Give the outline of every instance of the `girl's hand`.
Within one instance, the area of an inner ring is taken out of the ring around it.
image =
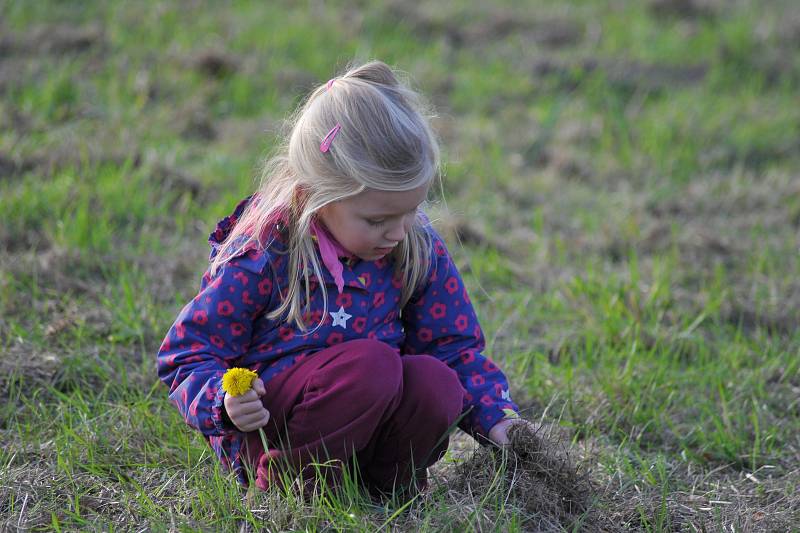
[[[499,446],[506,446],[510,445],[510,440],[508,436],[508,431],[513,425],[522,424],[526,425],[534,432],[538,430],[539,426],[522,418],[508,418],[502,420],[490,429],[489,434],[489,439]]]
[[[270,417],[269,411],[263,407],[260,397],[266,394],[265,387],[261,379],[257,378],[252,383],[252,389],[241,395],[237,396],[232,396],[226,393],[223,401],[225,409],[230,419],[237,428],[243,432],[250,432],[266,425]]]

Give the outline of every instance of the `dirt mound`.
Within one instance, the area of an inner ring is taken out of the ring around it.
[[[239,58],[233,54],[221,49],[207,49],[197,52],[194,56],[189,59],[189,63],[194,69],[210,78],[222,79],[235,73],[240,70],[241,62]]]
[[[582,531],[601,531],[600,522],[594,506],[595,495],[598,491],[586,471],[573,460],[565,443],[554,430],[540,429],[536,431],[524,426],[515,426],[510,431],[511,446],[506,449],[487,447],[477,450],[470,459],[456,467],[447,482],[451,495],[472,501],[498,488],[498,483],[507,499],[506,505],[517,507],[523,530],[567,531],[579,526]],[[602,526],[608,532],[608,523]]]

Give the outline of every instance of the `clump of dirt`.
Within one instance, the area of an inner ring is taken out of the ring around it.
[[[525,530],[569,530],[578,525],[582,531],[601,531],[599,520],[594,504],[597,489],[588,472],[576,464],[563,440],[555,432],[542,429],[535,430],[519,424],[509,430],[511,445],[506,449],[487,447],[477,450],[469,460],[457,466],[447,484],[450,491],[470,499],[479,495],[485,495],[497,483],[498,475],[502,476],[502,486],[507,495],[507,504],[520,509],[519,515]],[[603,524],[604,530],[608,531],[608,524]]]
[[[721,6],[719,0],[652,0],[649,5],[651,12],[657,16],[675,16],[685,18],[712,17],[716,15]]]
[[[224,78],[238,71],[240,67],[240,62],[238,58],[227,52],[222,50],[209,49],[200,52],[190,59],[191,66],[206,76],[218,79]]]

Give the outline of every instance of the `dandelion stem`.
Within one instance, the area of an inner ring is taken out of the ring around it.
[[[262,428],[258,428],[258,430],[262,443],[263,449],[265,454],[267,453],[269,449],[267,444],[267,440],[264,432]]]

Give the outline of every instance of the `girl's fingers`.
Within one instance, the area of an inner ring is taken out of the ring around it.
[[[256,409],[245,411],[236,411],[232,413],[229,410],[229,417],[240,425],[247,423],[253,420],[259,419],[265,415],[266,411],[261,405]]]
[[[237,424],[237,427],[243,431],[248,432],[257,429],[266,425],[269,419],[269,415],[265,410],[265,414],[258,416],[252,417],[248,417],[242,420],[240,424]]]
[[[244,411],[240,410],[234,412],[231,418],[241,423],[247,423],[253,420],[259,419],[267,415],[267,411],[260,404],[257,408],[249,410]],[[231,416],[231,413],[228,414]]]
[[[251,389],[241,395],[236,397],[236,400],[242,403],[250,402],[254,401],[258,401],[259,396],[255,390]]]
[[[248,432],[263,426],[268,422],[270,414],[264,407],[259,397],[258,393],[255,389],[251,389],[244,394],[239,396],[226,398],[226,410],[231,420],[240,431]]]
[[[237,410],[238,413],[244,414],[248,414],[258,412],[265,410],[262,403],[259,401],[253,401],[255,402],[250,402],[239,404],[239,408]]]
[[[265,386],[263,382],[260,378],[257,378],[253,381],[252,388],[259,398],[265,394],[266,394]]]

